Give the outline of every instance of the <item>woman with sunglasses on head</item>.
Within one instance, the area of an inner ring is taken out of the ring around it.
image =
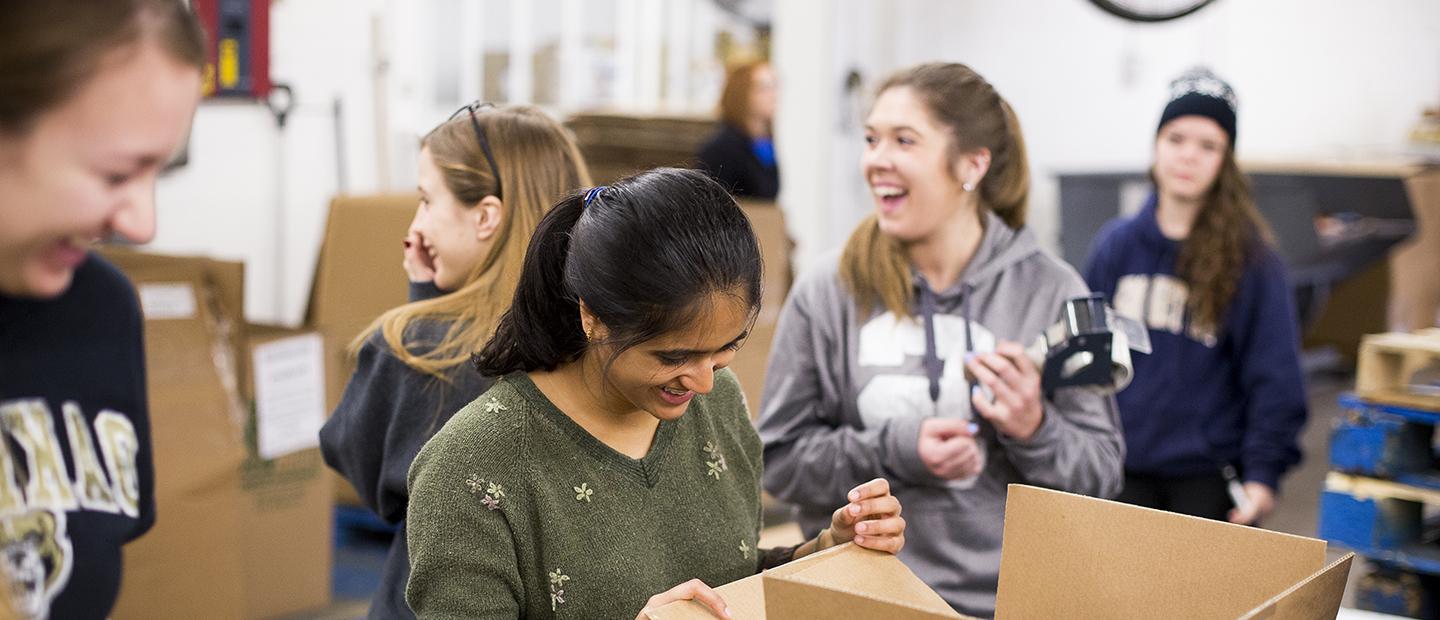
[[[1299,355],[1298,322],[1283,261],[1275,251],[1269,227],[1256,209],[1246,179],[1235,162],[1236,100],[1231,87],[1205,69],[1195,69],[1175,80],[1155,136],[1151,177],[1155,189],[1138,214],[1110,222],[1097,234],[1085,271],[1088,283],[1111,299],[1118,313],[1146,323],[1154,352],[1134,359],[1135,380],[1118,398],[1128,449],[1124,490],[1118,499],[1144,506],[1243,524],[1260,524],[1273,510],[1280,477],[1300,459],[1297,436],[1308,414]]]
[[[566,198],[545,217],[531,243],[513,304],[476,362],[480,374],[500,377],[492,388],[461,411],[424,447],[411,470],[409,603],[420,618],[638,617],[671,601],[695,599],[724,618],[726,605],[709,586],[723,584],[832,545],[848,542],[893,553],[904,544],[904,520],[885,480],[866,481],[834,493],[828,530],[796,548],[759,549],[761,448],[735,375],[726,369],[755,319],[761,296],[761,260],[756,239],[743,212],[722,186],[699,171],[659,169]]]
[[[1011,108],[990,83],[964,64],[932,63],[900,71],[883,83],[865,123],[866,148],[860,165],[875,202],[875,213],[860,224],[840,253],[797,282],[782,312],[766,379],[759,433],[765,442],[766,488],[781,499],[799,505],[801,527],[809,533],[825,525],[828,497],[872,476],[888,475],[913,527],[900,558],[957,610],[976,617],[994,614],[1007,484],[1019,482],[1108,498],[1119,491],[1123,450],[1113,399],[1081,387],[1042,392],[1039,372],[1021,349],[1054,322],[1065,300],[1088,293],[1076,271],[1041,250],[1034,234],[1024,226],[1029,174],[1019,122]]]
[[[475,373],[466,362],[490,337],[513,296],[527,242],[549,206],[567,192],[589,183],[584,161],[567,130],[537,109],[521,106],[493,108],[470,105],[423,137],[417,176],[421,201],[405,243],[404,265],[410,280],[410,303],[383,314],[355,341],[357,367],[336,410],[320,432],[324,460],[352,483],[366,505],[387,522],[398,526],[369,615],[373,618],[412,617],[403,597],[409,569],[404,520],[408,502],[406,475],[419,448],[460,408],[490,387],[492,380]]]
[[[0,608],[23,618],[106,619],[118,597],[122,573],[122,546],[146,533],[156,520],[155,488],[140,311],[133,286],[116,268],[89,250],[95,241],[110,238],[145,244],[156,234],[154,196],[157,177],[185,138],[200,97],[205,38],[194,16],[181,0],[9,0],[0,3],[0,421],[5,431],[0,450]]]

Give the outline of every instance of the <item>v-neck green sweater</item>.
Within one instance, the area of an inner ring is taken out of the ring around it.
[[[637,461],[603,444],[554,406],[524,373],[509,374],[455,416],[422,448],[409,473],[408,536],[411,570],[406,599],[420,618],[634,618],[649,597],[695,577],[714,587],[758,572],[759,566],[761,443],[750,421],[740,386],[730,370],[717,372],[711,393],[695,396],[682,418],[661,422],[648,455]]]

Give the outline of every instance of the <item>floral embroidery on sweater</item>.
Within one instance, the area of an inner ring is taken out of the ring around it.
[[[703,449],[714,460],[706,460],[707,470],[707,475],[719,480],[722,473],[728,471],[728,467],[724,455],[720,453],[719,448],[713,441],[707,441]]]
[[[572,487],[573,491],[576,493],[575,499],[578,501],[583,501],[589,504],[594,493],[594,489],[588,487],[588,483],[582,483],[581,485]]]
[[[565,583],[571,579],[568,575],[563,574],[558,568],[548,574],[550,583],[549,587],[552,608],[552,612],[557,610],[559,604],[563,604],[566,602],[564,598],[565,592],[563,588]]]
[[[490,510],[495,510],[499,508],[500,499],[506,495],[502,485],[493,481],[488,481],[472,473],[467,479],[465,483],[471,493],[477,495],[483,495],[480,501]]]
[[[485,411],[492,414],[507,410],[507,407],[501,403],[496,399],[492,397],[484,406]]]

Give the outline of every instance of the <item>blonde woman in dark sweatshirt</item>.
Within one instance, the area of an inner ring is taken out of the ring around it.
[[[398,525],[369,614],[370,618],[413,618],[403,598],[409,573],[404,520],[409,498],[405,477],[419,448],[458,410],[488,388],[494,381],[473,371],[467,360],[488,340],[514,292],[528,239],[549,207],[565,193],[590,183],[583,159],[566,130],[540,110],[521,106],[496,107],[468,105],[423,138],[417,173],[421,202],[405,245],[404,264],[409,277],[411,302],[383,314],[357,341],[357,367],[339,405],[320,433],[324,459],[354,485],[363,502],[386,522]]]
[[[660,169],[569,197],[548,213],[532,240],[514,302],[476,362],[482,374],[499,377],[494,387],[457,414],[421,451],[410,472],[409,548],[412,570],[406,598],[420,618],[626,618],[677,600],[696,599],[724,618],[724,603],[710,588],[845,541],[892,553],[903,547],[905,522],[885,480],[872,480],[835,493],[827,530],[795,548],[759,549],[761,449],[738,383],[726,366],[745,339],[760,302],[761,263],[757,243],[745,215],[723,187],[700,172]]]

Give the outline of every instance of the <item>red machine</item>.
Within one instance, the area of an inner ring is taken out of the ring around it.
[[[192,0],[191,4],[208,36],[208,60],[204,76],[203,92],[206,97],[264,99],[270,94],[271,88],[269,60],[269,22],[270,0]]]

